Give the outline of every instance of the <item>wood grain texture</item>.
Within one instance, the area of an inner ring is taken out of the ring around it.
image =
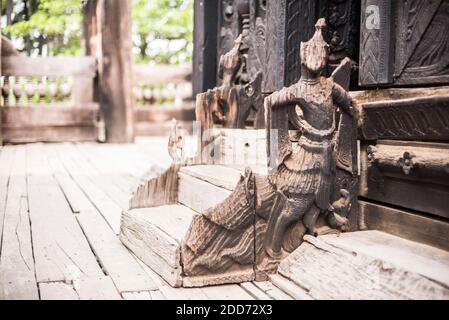
[[[280,264],[279,273],[305,289],[312,298],[319,299],[442,299],[447,298],[449,291],[447,284],[447,277],[443,271],[447,268],[448,256],[446,252],[398,238],[378,231],[367,231],[342,234],[338,236],[332,235],[315,238],[307,236],[305,241],[296,251]]]
[[[158,289],[153,282],[145,273],[126,249],[98,212],[94,210],[90,210],[81,212],[77,219],[87,239],[104,270],[111,278],[119,292],[138,291],[148,291]]]
[[[270,297],[275,300],[292,300],[293,298],[285,292],[275,286],[272,282],[268,281],[256,281],[258,282],[253,282],[254,285],[263,291]]]
[[[66,106],[54,107],[49,106],[29,107],[2,107],[2,132],[5,142],[12,143],[21,143],[41,141],[46,142],[85,141],[97,141],[99,132],[98,125],[99,106],[91,102],[82,105],[78,108]]]
[[[111,278],[107,276],[102,276],[99,277],[82,278],[74,281],[73,285],[74,289],[77,293],[81,300],[120,300],[122,299],[120,295],[117,291]]]
[[[178,192],[178,174],[180,166],[176,164],[172,164],[171,166],[160,174],[152,172],[152,177],[148,178],[144,183],[140,184],[130,200],[129,208],[132,209],[150,207],[173,204],[177,202]]]
[[[153,269],[171,285],[177,287],[182,284],[181,272],[182,274],[180,246],[190,224],[194,212],[189,208],[179,205],[173,205],[142,209],[134,209],[123,213],[122,220],[120,238],[124,245],[130,249],[136,256]]]
[[[101,214],[115,233],[118,234],[120,230],[120,216],[123,209],[112,199],[105,192],[102,188],[95,183],[99,178],[90,177],[85,174],[84,169],[72,156],[74,151],[66,145],[60,145],[55,149],[59,152],[57,158],[59,158],[63,165],[70,174],[73,179],[82,190],[89,200],[93,203],[95,207]]]
[[[32,232],[33,236],[33,249],[35,261],[36,277],[38,282],[61,281],[70,281],[85,277],[99,277],[103,274],[61,190],[51,174],[51,169],[46,158],[39,145],[27,146],[27,188]]]
[[[74,290],[73,285],[62,282],[51,282],[47,283],[39,283],[39,289],[41,300],[79,300],[80,298],[76,291]]]
[[[449,191],[447,169],[449,165],[449,148],[446,144],[432,143],[418,143],[398,141],[379,141],[376,146],[368,146],[366,152],[364,147],[361,154],[362,183],[359,194],[366,198],[438,216],[445,218],[449,217],[449,213],[447,209],[449,205]]]
[[[35,267],[31,237],[31,230],[26,187],[26,156],[25,147],[21,147],[15,154],[8,186],[8,194],[4,208],[5,212],[1,246],[0,265],[0,299],[9,300],[35,300],[39,298],[35,272]]]
[[[133,124],[134,115],[132,91],[132,83],[133,75],[132,71],[131,4],[129,1],[112,0],[99,0],[97,8],[97,17],[99,26],[100,44],[98,61],[99,67],[99,95],[106,126],[106,138],[108,142],[130,142],[134,140]],[[111,39],[117,39],[113,42]]]
[[[179,172],[179,182],[178,201],[182,204],[194,210],[199,213],[204,213],[208,209],[213,207],[227,198],[232,192],[228,190],[207,182]]]
[[[389,207],[386,205],[381,205],[370,203],[366,201],[359,201],[361,215],[363,216],[367,227],[372,230],[380,230],[401,237],[439,248],[445,250],[449,250],[449,223],[437,220],[431,217],[425,216],[410,212],[404,209],[397,209]]]

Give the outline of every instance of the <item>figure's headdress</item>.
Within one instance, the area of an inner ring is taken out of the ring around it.
[[[327,62],[329,54],[329,46],[326,42],[323,37],[323,30],[326,26],[325,18],[320,18],[317,22],[315,26],[315,32],[313,36],[309,41],[305,42],[301,42],[300,48],[301,62],[305,67],[314,72],[318,72],[322,70],[325,66]]]

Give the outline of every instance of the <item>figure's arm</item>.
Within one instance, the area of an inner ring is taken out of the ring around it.
[[[265,98],[267,105],[272,108],[281,106],[289,104],[293,104],[296,98],[295,92],[293,87],[285,87],[279,91],[277,91]]]
[[[351,116],[355,115],[354,114],[354,110],[353,103],[352,99],[346,90],[344,90],[341,86],[336,83],[333,84],[332,93],[332,97],[335,104],[339,107],[345,112]]]

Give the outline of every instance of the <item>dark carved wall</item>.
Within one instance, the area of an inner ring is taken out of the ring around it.
[[[201,93],[215,86],[216,82],[216,78],[217,62],[215,53],[217,49],[217,28],[218,0],[194,0],[194,43],[193,66],[193,76],[192,78],[193,94]]]
[[[361,22],[360,66],[361,70],[359,79],[360,85],[416,85],[430,83],[449,83],[449,0],[400,0],[392,2],[388,0],[362,0]]]
[[[329,75],[344,57],[348,57],[357,63],[358,57],[359,23],[360,1],[354,0],[284,0],[282,1],[268,1],[267,25],[269,37],[267,39],[267,52],[266,79],[264,88],[266,92],[272,92],[297,81],[300,75],[299,54],[300,41],[306,41],[313,35],[315,22],[320,18],[325,17],[327,24],[325,37],[331,48]]]

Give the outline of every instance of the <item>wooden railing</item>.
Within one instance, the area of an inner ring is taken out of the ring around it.
[[[179,121],[185,121],[187,126],[195,119],[194,106],[194,100],[192,96],[192,87],[190,78],[192,70],[191,66],[150,66],[134,65],[134,81],[133,94],[136,102],[135,107],[136,112],[135,123],[136,135],[166,135],[170,127],[170,120],[175,118]]]
[[[165,65],[156,66],[134,65],[134,83],[133,94],[136,101],[137,107],[155,105],[174,105],[180,107],[187,101],[191,101],[192,93],[192,88],[190,78],[192,70],[190,66],[163,66]]]
[[[100,115],[99,103],[94,102],[95,80],[97,73],[96,59],[92,57],[33,58],[21,56],[2,57],[2,76],[0,82],[1,97],[0,101],[1,117],[1,133],[5,143],[76,141],[86,141],[102,140],[105,134]],[[195,117],[190,78],[191,66],[147,66],[135,65],[134,70],[133,93],[135,100],[135,127],[136,135],[166,135],[170,127],[170,120],[174,118],[190,125]]]
[[[89,57],[65,58],[34,58],[20,56],[2,57],[1,98],[2,128],[3,142],[68,141],[98,140],[99,105],[94,102],[94,81],[97,69],[95,58]]]

